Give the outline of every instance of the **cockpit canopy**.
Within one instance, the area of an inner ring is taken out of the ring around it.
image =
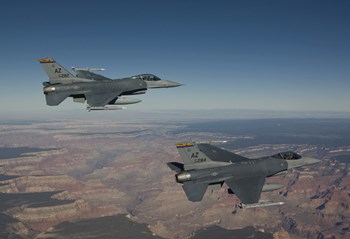
[[[288,160],[292,160],[301,159],[302,157],[298,154],[294,152],[290,151],[286,151],[288,152],[282,152],[272,156],[270,157],[281,159]]]
[[[137,75],[130,78],[135,79],[139,79],[147,81],[157,81],[161,80],[160,78],[152,74],[139,74],[141,75]]]

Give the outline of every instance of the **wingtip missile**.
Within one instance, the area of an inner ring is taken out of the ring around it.
[[[126,107],[122,107],[117,105],[104,105],[106,106],[101,106],[95,107],[87,106],[86,110],[89,112],[92,111],[107,110],[122,110],[126,109]]]
[[[88,68],[90,67],[84,68],[80,68],[72,66],[71,68],[74,72],[81,71],[104,71],[107,69],[103,68]]]

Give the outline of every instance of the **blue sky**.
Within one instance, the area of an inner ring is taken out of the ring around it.
[[[0,10],[0,62],[1,68],[0,111],[2,115],[11,115],[18,111],[29,112],[50,112],[76,109],[84,112],[84,106],[68,99],[57,107],[46,106],[41,83],[48,80],[37,59],[44,57],[52,57],[68,69],[72,66],[83,67],[103,67],[107,69],[103,74],[112,78],[124,77],[141,73],[152,73],[163,78],[183,83],[185,86],[173,89],[151,90],[139,97],[144,102],[129,106],[127,110],[230,109],[311,111],[337,111],[350,112],[350,1],[157,1],[153,0],[145,1],[17,1],[13,1],[3,1]]]

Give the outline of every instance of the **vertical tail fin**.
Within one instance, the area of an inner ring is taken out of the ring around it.
[[[194,169],[206,168],[211,167],[217,167],[232,164],[232,161],[244,160],[248,159],[247,158],[240,156],[228,151],[214,146],[207,143],[200,143],[196,144],[195,142],[186,142],[184,143],[180,143],[176,144],[179,153],[183,160],[185,170]]]
[[[178,148],[179,153],[183,160],[185,166],[189,165],[193,165],[193,164],[206,162],[211,161],[210,159],[199,150],[197,145],[193,142],[186,142],[184,143],[180,143],[176,144],[177,150]]]
[[[185,142],[187,143],[182,143],[176,144],[177,149],[184,163],[185,169],[189,169],[189,167],[192,169],[197,167],[192,167],[189,165],[193,165],[206,162],[211,161],[210,159],[199,150],[197,145],[193,142]]]
[[[183,160],[184,164],[184,169],[186,170],[204,168],[216,166],[220,166],[221,165],[216,165],[216,162],[212,161],[212,159],[202,152],[196,143],[192,142],[187,142],[183,143],[180,143],[176,144],[176,146],[180,155]]]
[[[77,78],[74,76],[68,71],[53,59],[51,58],[45,58],[43,59],[39,59],[39,61],[42,66],[44,70],[47,74],[49,78],[49,83],[54,84],[58,83],[67,84],[72,83],[74,78]]]

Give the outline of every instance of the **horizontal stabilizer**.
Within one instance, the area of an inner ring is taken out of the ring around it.
[[[180,163],[176,162],[170,162],[166,164],[168,165],[168,167],[172,170],[178,173],[182,172],[183,170],[184,172],[184,165]]]
[[[56,106],[58,105],[68,97],[68,95],[59,93],[49,93],[51,94],[46,94],[45,97],[46,97],[46,101],[47,105],[52,106]]]
[[[190,183],[185,183],[183,184],[183,188],[188,199],[189,200],[193,202],[196,202],[201,201],[207,189],[208,185],[209,184],[203,183],[196,183],[188,182]]]

